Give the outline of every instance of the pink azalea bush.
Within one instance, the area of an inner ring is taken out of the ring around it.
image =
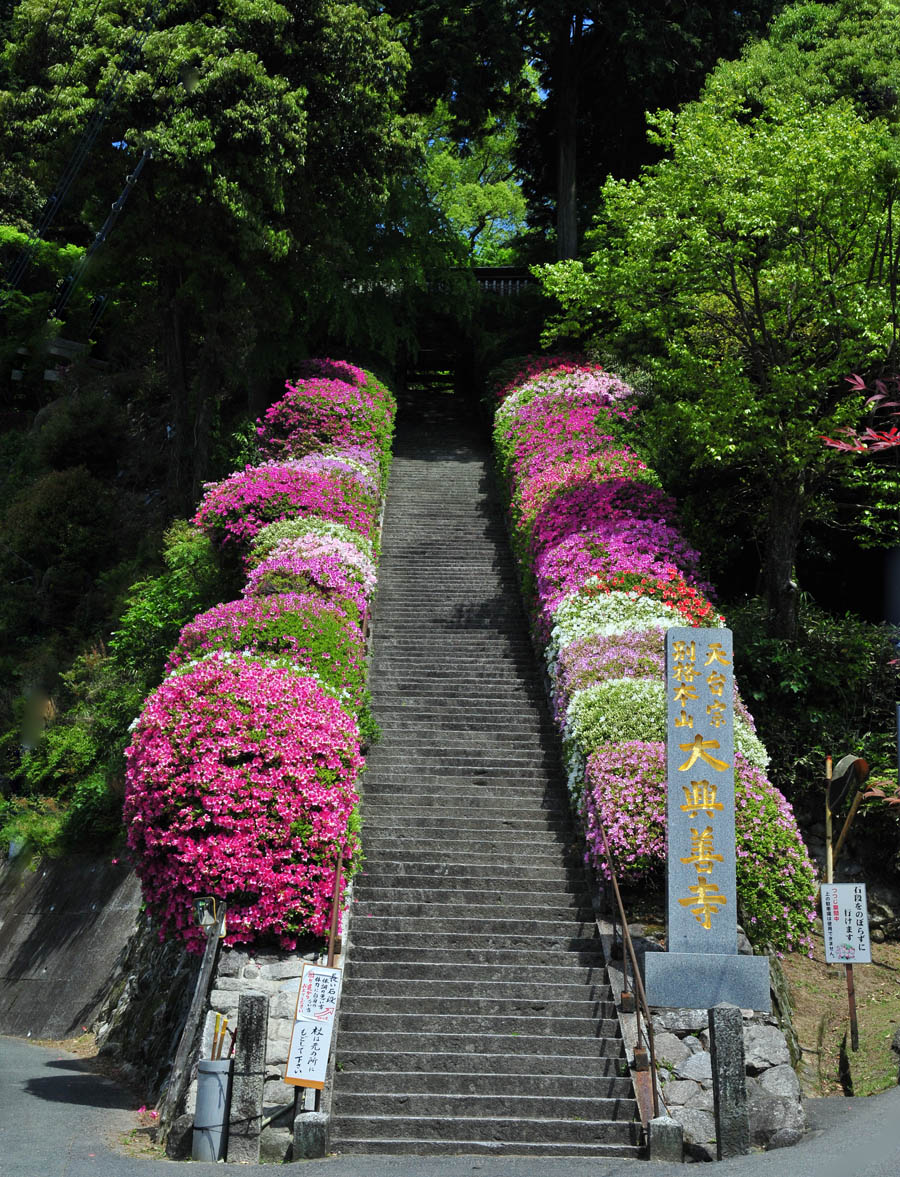
[[[212,653],[227,651],[288,659],[299,671],[313,676],[342,702],[346,709],[357,713],[365,700],[365,654],[361,631],[359,610],[352,603],[325,600],[318,594],[289,592],[225,602],[199,615],[183,628],[167,665],[168,672]]]
[[[312,514],[302,518],[281,520],[265,526],[252,541],[247,559],[247,567],[252,568],[269,555],[283,541],[309,536],[327,537],[351,545],[361,555],[369,566],[375,568],[377,534],[367,538],[346,525]]]
[[[245,549],[263,526],[274,521],[313,513],[348,525],[368,536],[374,530],[378,505],[375,495],[362,487],[357,479],[333,470],[323,472],[291,460],[248,467],[231,475],[222,482],[206,484],[205,493],[193,522],[223,548]]]
[[[265,938],[292,950],[304,933],[323,934],[329,921],[337,855],[343,853],[351,862],[358,851],[355,784],[361,764],[356,723],[316,681],[287,670],[232,656],[201,660],[168,677],[147,701],[128,748],[125,814],[129,844],[148,907],[164,935],[177,935],[194,951],[201,951],[206,937],[193,921],[192,902],[200,895],[215,895],[228,904],[228,944]]]
[[[623,876],[660,873],[665,851],[665,807],[655,778],[658,741],[664,733],[663,636],[672,625],[711,627],[722,625],[703,579],[700,556],[680,534],[675,504],[631,446],[638,402],[626,384],[597,366],[566,356],[561,362],[529,363],[518,377],[499,382],[494,428],[495,455],[508,492],[510,531],[537,642],[544,648],[554,716],[559,728],[570,791],[585,823],[590,854],[597,858],[597,819],[610,820]],[[736,734],[742,804],[746,809],[738,871],[739,890],[753,931],[781,946],[804,944],[809,922],[812,869],[787,803],[762,774],[768,759],[745,707],[736,693]],[[777,854],[785,853],[790,869],[768,875],[758,866],[771,834],[753,834],[753,822],[772,819]],[[621,810],[616,812],[613,785],[607,797],[602,772],[621,761],[626,766],[615,780]]]
[[[811,926],[814,922],[817,897],[816,877],[800,835],[792,809],[781,793],[738,752],[735,757],[735,808],[737,889],[752,936],[761,942],[804,951],[812,950]],[[661,742],[629,741],[601,745],[587,760],[587,783],[581,809],[590,860],[603,875],[609,876],[599,826],[604,827],[618,877],[634,880],[651,879],[660,884],[664,876],[667,842],[666,768],[665,745]]]

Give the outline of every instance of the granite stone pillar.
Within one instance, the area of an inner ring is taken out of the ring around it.
[[[747,1099],[742,1014],[740,1008],[728,1005],[720,1005],[709,1010],[709,1029],[717,1150],[717,1159],[748,1154],[750,1147],[749,1115]]]
[[[268,1017],[268,998],[262,993],[241,994],[239,999],[234,1061],[227,1162],[259,1164],[263,1108],[263,1094],[266,1070],[266,1048]]]

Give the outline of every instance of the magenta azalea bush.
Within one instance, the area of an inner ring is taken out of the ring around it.
[[[738,753],[735,758],[737,889],[751,935],[760,942],[803,951],[812,950],[811,927],[815,919],[818,883],[804,846],[790,805],[759,769]],[[590,860],[605,877],[608,873],[599,825],[604,827],[618,876],[660,882],[664,877],[667,842],[665,745],[661,742],[625,741],[601,745],[588,759],[586,784],[581,809]]]
[[[529,360],[516,376],[498,381],[494,441],[497,464],[508,493],[510,530],[537,643],[544,649],[554,717],[559,730],[571,796],[584,821],[590,856],[597,860],[601,818],[615,847],[618,872],[624,878],[660,877],[665,855],[665,801],[658,763],[665,718],[663,643],[665,630],[674,625],[713,627],[723,625],[703,578],[700,555],[680,534],[675,501],[661,490],[657,478],[631,446],[638,400],[623,381],[580,358],[567,356],[558,362]],[[763,775],[768,759],[745,706],[737,693],[735,735],[739,766],[740,836],[738,886],[751,934],[781,946],[806,946],[813,890],[811,865],[788,804]],[[785,869],[765,872],[772,856],[784,858]]]
[[[311,469],[301,461],[288,461],[246,467],[221,482],[209,484],[193,521],[221,547],[245,550],[264,525],[278,520],[314,514],[348,525],[368,536],[375,527],[378,505],[375,495],[355,478],[336,470]]]
[[[292,950],[303,933],[324,934],[329,919],[337,858],[342,853],[352,862],[358,848],[354,814],[359,801],[354,787],[361,766],[356,723],[316,681],[285,669],[233,657],[206,659],[168,677],[148,699],[127,750],[127,788],[125,806],[128,840],[147,905],[163,933],[180,936],[192,950],[201,951],[206,937],[193,921],[192,901],[202,895],[215,895],[228,904],[228,944],[266,938]]]
[[[268,409],[257,429],[260,448],[264,455],[278,459],[300,456],[334,447],[360,446],[381,456],[389,451],[396,404],[392,394],[369,373],[362,373],[364,380],[358,384],[359,369],[355,369],[349,380],[330,375],[313,375],[286,384],[286,394]],[[332,361],[328,361],[328,371],[335,371]]]

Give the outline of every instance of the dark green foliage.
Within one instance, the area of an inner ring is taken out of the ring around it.
[[[900,630],[884,625],[874,625],[850,614],[840,617],[829,616],[804,597],[796,640],[790,641],[765,635],[765,604],[759,598],[726,610],[726,617],[734,632],[735,668],[743,697],[756,721],[759,735],[773,757],[768,771],[773,782],[790,800],[807,802],[822,795],[825,756],[830,753],[836,759],[850,752],[869,761],[874,777],[885,778],[896,776],[895,704],[900,686]]]
[[[124,412],[109,392],[99,387],[83,388],[78,388],[54,402],[41,412],[36,422],[35,457],[43,465],[59,471],[74,467],[83,467],[96,477],[115,476],[118,461],[126,440],[127,423]]]

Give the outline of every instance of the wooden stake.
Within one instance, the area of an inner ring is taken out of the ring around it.
[[[333,897],[332,916],[329,938],[327,963],[328,967],[334,967],[335,947],[339,918],[339,904],[343,862],[343,853],[341,852],[338,858],[336,866]]]
[[[853,965],[849,963],[845,965],[848,997],[851,1033],[851,1049],[856,1052],[859,1047],[859,1041],[858,1026],[853,969]]]
[[[832,840],[833,839],[832,818],[829,793],[832,776],[832,758],[829,754],[826,758],[826,783],[825,825],[826,873],[826,883],[833,884],[833,868],[834,860]]]

